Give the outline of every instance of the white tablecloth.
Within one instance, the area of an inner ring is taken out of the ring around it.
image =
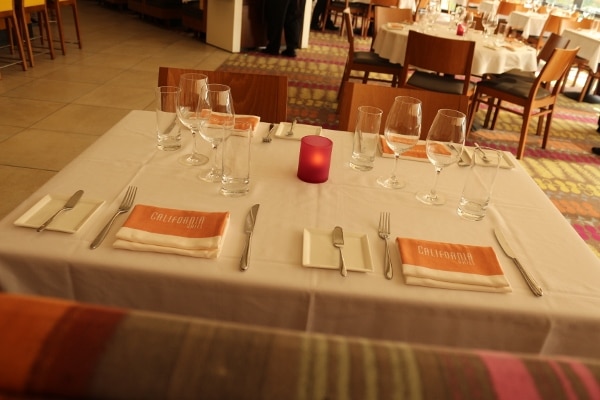
[[[589,60],[589,67],[595,72],[597,71],[600,60],[600,33],[596,31],[565,29],[562,34],[562,36],[569,39],[569,48],[574,48],[579,46],[578,56]]]
[[[482,13],[490,13],[495,14],[499,5],[499,1],[497,0],[483,0],[478,6],[478,11]]]
[[[514,68],[530,71],[535,71],[537,67],[536,54],[534,50],[527,46],[523,46],[514,51],[504,48],[495,46],[491,38],[486,38],[478,31],[471,31],[466,39],[476,41],[472,67],[472,75],[481,76],[486,73],[502,73]],[[393,29],[384,24],[380,29],[375,39],[373,48],[377,54],[393,63],[404,63],[409,28]],[[433,31],[424,32],[433,35],[455,39],[459,39],[454,29],[450,30],[447,25],[436,24]],[[409,29],[418,29],[415,24]]]
[[[240,198],[226,198],[218,194],[218,185],[198,180],[199,169],[180,166],[176,160],[183,152],[159,152],[155,146],[154,113],[135,110],[0,222],[0,287],[5,291],[61,297],[82,301],[286,328],[453,346],[476,347],[549,354],[567,354],[600,357],[598,338],[600,334],[600,262],[522,168],[500,169],[489,215],[482,222],[470,222],[457,217],[456,206],[468,170],[454,165],[441,172],[438,190],[449,198],[446,205],[436,207],[423,205],[414,198],[415,191],[431,187],[434,167],[426,162],[401,160],[399,171],[408,181],[406,188],[396,191],[379,188],[374,180],[392,170],[393,159],[377,158],[374,171],[362,174],[345,166],[351,152],[352,134],[327,130],[322,133],[334,141],[330,178],[325,184],[306,184],[296,178],[299,141],[275,138],[269,145],[259,139],[267,130],[263,123],[252,144],[252,178],[250,195]],[[127,185],[138,186],[137,203],[173,208],[232,212],[221,255],[215,260],[113,249],[111,243],[126,217],[121,216],[100,249],[90,250],[89,245],[119,203]],[[397,248],[391,252],[396,274],[392,281],[383,278],[383,242],[377,235],[379,212],[391,211],[392,236],[492,246],[513,288],[513,293],[500,294],[410,286],[403,283]],[[302,267],[303,229],[307,228],[332,229],[335,225],[367,235],[375,271],[341,277],[338,271]],[[47,194],[67,195],[84,188],[84,199],[101,199],[107,202],[80,230],[73,234],[16,227],[12,223]],[[522,262],[544,287],[545,295],[539,299],[532,294],[510,259],[505,256],[493,237],[492,227],[503,226]],[[254,203],[260,203],[248,271],[241,272],[238,267],[245,237],[243,227],[246,213]]]
[[[508,18],[508,25],[511,29],[522,31],[521,37],[526,38],[530,36],[539,36],[541,33],[548,15],[540,13],[536,13],[529,11],[513,11]]]

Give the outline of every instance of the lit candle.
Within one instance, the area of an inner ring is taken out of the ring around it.
[[[301,142],[297,176],[303,181],[310,183],[322,183],[327,181],[329,173],[332,148],[333,144],[331,140],[325,137],[314,135],[310,135],[302,138]]]

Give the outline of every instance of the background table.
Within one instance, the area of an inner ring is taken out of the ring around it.
[[[568,48],[580,47],[577,55],[582,58],[589,60],[589,67],[595,72],[597,71],[600,60],[600,33],[596,31],[586,30],[565,29],[562,34],[562,36],[570,40]]]
[[[476,41],[472,67],[472,75],[481,76],[486,73],[501,73],[516,68],[527,71],[536,71],[537,63],[535,50],[527,46],[523,46],[514,51],[500,47],[495,47],[491,39],[486,38],[478,31],[471,31],[465,39]],[[417,25],[407,25],[402,29],[391,28],[385,25],[380,28],[374,42],[373,49],[377,54],[393,63],[403,64],[408,38],[409,29],[418,29]],[[461,39],[454,29],[450,30],[447,25],[435,24],[433,30],[424,32],[431,35],[455,39]]]
[[[252,145],[252,178],[250,195],[239,198],[226,198],[218,194],[218,186],[198,180],[199,169],[180,166],[176,159],[184,152],[163,152],[156,150],[153,112],[134,111],[0,222],[0,287],[6,291],[60,297],[96,303],[292,329],[444,345],[551,354],[566,354],[600,357],[597,339],[600,332],[600,262],[521,167],[500,170],[489,215],[479,223],[458,218],[456,208],[467,170],[453,165],[442,172],[438,189],[448,197],[447,204],[435,208],[416,201],[414,192],[431,187],[434,167],[427,162],[402,160],[399,171],[409,184],[396,192],[378,187],[374,180],[392,169],[393,159],[377,158],[374,171],[360,174],[346,166],[353,145],[350,132],[324,131],[334,142],[329,182],[317,185],[300,182],[296,177],[299,141],[275,139],[269,145],[260,141],[268,126],[262,123]],[[125,217],[121,217],[101,247],[91,251],[88,246],[118,205],[128,185],[138,186],[137,203],[173,208],[232,212],[221,256],[215,260],[113,249],[111,244]],[[391,211],[392,236],[492,246],[514,290],[509,295],[410,286],[403,283],[397,249],[393,248],[394,280],[383,278],[383,241],[376,236],[380,211]],[[351,273],[343,279],[337,271],[302,267],[303,235],[304,228],[332,229],[336,225],[368,236],[374,267],[371,273]],[[14,221],[47,194],[69,194],[84,188],[86,198],[106,200],[105,205],[75,234],[43,231],[13,226]],[[502,252],[491,233],[494,226],[504,227],[519,257],[544,288],[546,294],[539,299],[532,294],[512,263]],[[246,214],[253,203],[261,203],[254,236],[249,271],[241,272],[238,267],[245,237],[243,227]]]
[[[539,36],[541,33],[548,15],[529,11],[513,11],[508,18],[508,26],[512,29],[522,31],[521,36],[526,39],[530,36]]]

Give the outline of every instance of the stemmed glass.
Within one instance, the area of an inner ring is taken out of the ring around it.
[[[465,140],[466,130],[466,115],[456,110],[444,109],[439,109],[428,133],[426,141],[426,152],[430,162],[434,165],[436,172],[433,185],[429,192],[418,192],[416,198],[425,204],[434,205],[440,205],[445,203],[445,197],[438,194],[436,190],[438,178],[443,168],[456,163],[459,159],[462,152]]]
[[[200,178],[209,182],[221,182],[222,176],[222,170],[218,158],[218,147],[234,127],[234,110],[230,87],[222,84],[207,84],[204,107],[202,111],[202,116],[208,116],[203,122],[200,131],[203,138],[212,145],[213,161],[210,171],[205,175]]]
[[[206,75],[197,73],[186,73],[181,75],[179,83],[180,91],[177,101],[177,115],[181,123],[191,131],[193,140],[193,146],[192,153],[183,156],[178,160],[183,164],[189,166],[198,166],[208,163],[208,157],[197,152],[196,137],[200,129],[202,121],[202,117],[200,113],[202,109],[202,101],[205,97],[206,86],[208,83],[208,78]]]
[[[387,117],[384,132],[384,136],[387,144],[394,153],[394,169],[389,177],[381,177],[377,179],[378,184],[386,188],[395,189],[401,188],[406,184],[402,181],[396,175],[399,157],[403,153],[416,145],[419,139],[421,129],[422,111],[422,104],[420,100],[412,97],[404,96],[396,97]]]
[[[493,13],[489,13],[484,16],[484,17],[482,22],[484,26],[484,33],[486,38],[490,37],[490,35],[493,35],[495,30],[498,25],[498,17]]]

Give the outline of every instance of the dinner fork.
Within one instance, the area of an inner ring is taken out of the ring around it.
[[[381,212],[380,215],[379,226],[378,231],[379,237],[385,241],[385,249],[384,270],[384,274],[387,279],[391,280],[393,277],[393,270],[390,255],[389,247],[388,243],[388,239],[390,235],[390,212]]]
[[[136,195],[137,187],[133,186],[129,186],[123,199],[118,209],[113,216],[98,235],[90,245],[90,249],[95,249],[102,243],[109,231],[111,227],[118,215],[128,212],[130,210]]]
[[[286,136],[293,136],[294,134],[294,130],[297,122],[297,118],[294,118],[294,119],[291,124],[289,131],[286,134]]]

